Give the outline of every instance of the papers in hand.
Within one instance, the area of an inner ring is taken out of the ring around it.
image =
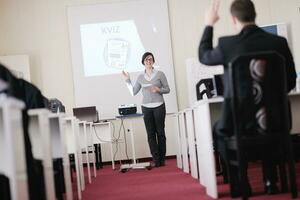
[[[147,89],[149,89],[154,85],[150,84],[142,84],[142,88]]]
[[[131,82],[131,81],[127,82],[126,83],[127,87],[131,95],[134,96],[133,91],[133,86]],[[150,90],[153,86],[153,84],[143,84],[141,85],[143,89],[147,89]]]

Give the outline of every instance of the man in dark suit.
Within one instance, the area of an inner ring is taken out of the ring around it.
[[[213,36],[213,26],[219,20],[218,11],[219,1],[215,0],[210,9],[206,12],[205,19],[205,25],[206,25],[199,47],[199,59],[201,63],[208,65],[224,65],[224,101],[222,113],[220,120],[215,124],[214,131],[214,135],[216,139],[217,149],[225,161],[226,159],[226,154],[224,140],[227,137],[233,136],[232,135],[233,126],[228,99],[229,99],[228,64],[232,59],[242,54],[263,51],[275,51],[282,55],[285,59],[286,69],[287,91],[289,91],[295,87],[296,75],[293,58],[285,38],[270,34],[255,25],[256,14],[254,4],[249,0],[234,0],[230,9],[234,26],[238,33],[237,35],[223,37],[219,38],[218,44],[214,49],[212,44]],[[276,181],[275,175],[276,171],[275,166],[271,166],[271,169],[265,174],[266,190],[269,194],[277,192]]]

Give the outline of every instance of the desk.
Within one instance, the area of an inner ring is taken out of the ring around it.
[[[183,170],[185,173],[189,173],[189,165],[188,150],[187,143],[188,145],[187,138],[186,129],[187,129],[185,121],[185,113],[183,110],[181,113],[180,111],[178,115],[179,119],[179,124],[180,136],[181,144],[180,146],[182,158],[182,163]]]
[[[87,122],[85,121],[81,121],[77,124],[79,124],[79,130],[78,134],[80,146],[79,152],[81,152],[81,156],[82,156],[82,152],[85,151],[86,162],[88,171],[88,180],[90,184],[91,182],[91,174],[90,169],[89,152],[88,148],[87,133]]]
[[[26,165],[26,160],[23,129],[22,122],[22,110],[25,106],[23,102],[7,96],[1,93],[0,98],[0,158],[1,162],[0,167],[0,173],[8,177],[9,179],[9,183],[11,199],[16,199],[29,200]]]
[[[94,145],[101,144],[109,144],[110,146],[110,150],[112,166],[112,169],[115,169],[115,165],[113,149],[113,144],[114,142],[112,136],[112,122],[101,122],[97,123],[93,123],[93,129],[94,127],[93,133],[95,134],[92,134],[93,142]],[[98,156],[101,156],[101,148],[100,151],[100,155],[96,152],[96,156],[97,154],[96,160],[103,160],[98,157]],[[97,147],[95,147],[96,149],[97,151]]]
[[[94,177],[96,177],[97,176],[96,171],[96,158],[97,156],[96,151],[96,147],[94,147],[93,138],[93,132],[94,134],[93,126],[93,122],[88,122],[87,125],[87,140],[88,150],[89,152],[92,151],[92,154],[88,154],[92,156],[92,159],[88,158],[90,162],[91,159],[93,164]]]
[[[178,150],[177,159],[177,163],[183,162],[181,164],[177,165],[179,168],[183,168],[183,172],[187,173],[191,172],[192,177],[196,179],[198,178],[198,171],[196,154],[196,150],[195,146],[196,146],[195,140],[194,115],[193,109],[188,108],[178,113],[179,129],[179,131],[177,131],[177,140],[180,141],[180,147]]]
[[[135,117],[130,119],[124,120],[125,127],[129,127],[132,122],[134,131],[135,151],[137,160],[144,158],[151,158],[151,155],[148,143],[146,129],[144,123],[143,116],[138,116],[140,117]],[[115,155],[113,160],[123,160],[127,159],[124,142],[124,137],[123,130],[120,130],[121,119],[114,120],[109,120],[112,125],[112,136],[114,140],[113,146],[113,150]],[[165,124],[165,130],[167,141],[166,140],[167,145],[167,149],[166,156],[172,156],[176,155],[176,150],[178,150],[176,144],[176,135],[177,131],[176,131],[179,127],[175,126],[177,114],[170,113],[166,115]],[[101,144],[101,150],[102,158],[103,162],[111,162],[111,147],[108,143],[106,144]],[[128,139],[127,141],[128,149],[128,154],[132,155],[130,134],[126,134]],[[103,133],[99,131],[99,136]],[[118,151],[116,154],[117,147],[118,143]],[[100,126],[100,131],[102,126]]]
[[[33,157],[41,161],[43,169],[43,177],[45,185],[46,195],[47,200],[56,200],[55,192],[54,179],[53,167],[52,154],[51,139],[50,130],[49,111],[46,109],[32,109],[28,111],[29,119],[30,117],[29,124],[29,134],[32,146]]]
[[[49,115],[49,120],[51,137],[52,151],[52,158],[57,159],[63,159],[63,175],[65,186],[67,200],[71,200],[73,199],[73,195],[71,179],[70,174],[70,167],[69,158],[67,152],[66,140],[66,136],[64,132],[65,123],[62,118],[64,117],[64,114],[56,114],[52,113],[50,114]]]
[[[131,120],[130,121],[130,127],[131,128],[127,129],[130,134],[131,138],[132,157],[133,163],[131,164],[123,164],[121,165],[120,170],[121,172],[125,172],[129,169],[144,169],[150,167],[150,163],[149,162],[141,163],[137,163],[136,161],[136,157],[134,141],[134,134],[133,129],[132,120],[129,119],[131,119],[136,117],[140,117],[144,115],[142,114],[129,114],[131,115],[116,116],[116,118],[121,120],[123,122],[123,120]],[[123,123],[121,123],[121,127],[123,124]]]
[[[76,131],[76,125],[77,121],[75,117],[66,117],[68,118],[64,118],[64,126],[65,124],[64,131],[66,140],[66,150],[68,154],[74,154],[75,163],[76,175],[77,189],[77,193],[78,199],[82,199],[82,195],[81,192],[82,188],[81,183],[81,177],[80,172],[81,174],[80,165],[83,164],[79,162],[77,147],[78,147],[77,143],[78,143]]]
[[[186,109],[185,112],[185,119],[186,129],[188,140],[188,146],[189,152],[190,164],[191,176],[196,179],[198,178],[198,173],[197,160],[196,155],[197,155],[196,151],[196,147],[195,130],[194,113],[193,109]]]
[[[172,118],[174,122],[174,131],[176,136],[175,140],[176,138],[176,153],[177,167],[181,169],[183,168],[182,159],[181,141],[180,129],[179,120],[179,114],[174,114],[173,113]]]
[[[216,122],[220,115],[222,102],[223,102],[223,98],[219,97],[220,98],[215,98],[204,100],[199,101],[195,104],[193,108],[194,114],[195,128],[196,142],[197,146],[199,171],[200,179],[200,184],[204,186],[206,190],[207,195],[213,198],[217,199],[218,197],[217,185],[216,174],[215,161],[213,148],[212,127],[215,122]]]

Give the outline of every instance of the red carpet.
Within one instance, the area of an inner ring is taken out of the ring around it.
[[[131,170],[125,173],[121,173],[117,170],[113,171],[110,166],[104,166],[104,169],[97,170],[97,178],[92,178],[92,184],[87,184],[84,192],[83,193],[83,200],[98,200],[102,199],[107,200],[182,200],[203,200],[212,199],[205,195],[205,190],[199,183],[199,181],[192,178],[190,174],[186,174],[176,167],[176,160],[167,160],[165,167],[155,168],[149,171],[137,169],[135,170]],[[290,199],[290,193],[281,194],[269,196],[271,195],[263,195],[263,187],[260,168],[256,165],[249,166],[249,171],[252,189],[253,189],[253,197],[250,199],[269,200],[275,200]],[[226,200],[230,198],[228,185],[222,184],[220,176],[218,179],[218,188],[220,199]],[[297,167],[298,183],[298,187],[300,191],[300,164],[299,162]]]
[[[264,192],[264,188],[262,175],[262,171],[261,167],[259,163],[255,164],[257,163],[251,164],[250,162],[248,170],[248,175],[253,193],[252,197],[249,199],[258,200],[282,200],[291,199],[291,195],[290,193],[286,193],[282,194],[282,193],[274,195],[265,195]],[[230,196],[229,185],[227,184],[223,184],[222,181],[223,181],[222,177],[218,177],[218,188],[219,198],[223,200],[231,199]],[[296,167],[298,188],[299,194],[298,196],[300,196],[300,163],[298,163]],[[299,200],[300,198],[296,198]]]

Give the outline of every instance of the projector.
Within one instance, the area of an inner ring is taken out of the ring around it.
[[[137,110],[137,108],[136,104],[122,104],[124,105],[119,105],[118,110],[120,115],[123,115],[136,114]]]

